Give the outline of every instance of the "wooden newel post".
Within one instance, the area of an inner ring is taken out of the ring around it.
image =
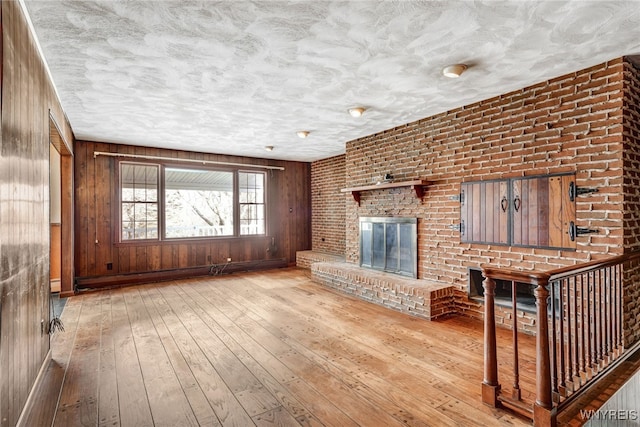
[[[536,300],[537,313],[536,322],[536,400],[534,406],[534,426],[538,427],[543,426],[556,426],[555,408],[553,406],[551,388],[551,371],[550,356],[549,352],[550,346],[555,344],[549,342],[548,314],[547,301],[549,296],[549,292],[547,288],[548,282],[548,278],[540,278],[534,293]]]
[[[494,280],[487,276],[483,269],[483,274],[486,278],[483,282],[484,294],[484,376],[482,386],[482,397],[483,403],[496,407],[498,404],[498,396],[500,388],[498,381],[496,336],[495,313],[494,302],[496,285]]]

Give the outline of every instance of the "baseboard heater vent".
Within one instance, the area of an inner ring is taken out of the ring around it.
[[[159,270],[153,271],[102,276],[84,277],[78,277],[75,281],[75,290],[92,289],[140,284],[182,279],[187,278],[212,275],[212,265],[200,266],[176,269]],[[234,262],[227,264],[222,273],[227,274],[238,272],[271,269],[288,267],[287,259],[283,258],[274,259],[242,262]],[[223,264],[215,266],[222,266]]]

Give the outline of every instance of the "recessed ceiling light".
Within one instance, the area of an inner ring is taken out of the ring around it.
[[[275,146],[265,146],[265,150],[268,151],[273,151],[274,147]]]
[[[445,77],[452,78],[457,78],[468,68],[467,65],[463,64],[454,64],[445,67],[442,72]]]
[[[365,111],[367,109],[363,107],[356,107],[348,109],[349,114],[353,117],[361,117]]]
[[[297,134],[300,138],[306,138],[310,133],[309,131],[303,130],[302,131],[298,131]]]

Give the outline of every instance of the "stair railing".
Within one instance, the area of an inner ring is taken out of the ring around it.
[[[623,290],[626,283],[637,280],[640,275],[640,251],[605,259],[543,272],[486,267],[482,269],[485,279],[483,283],[485,303],[484,334],[484,378],[482,386],[482,402],[495,407],[504,406],[532,419],[535,426],[555,426],[558,412],[583,393],[590,384],[614,367],[625,351],[623,315],[624,311]],[[521,398],[520,373],[518,347],[517,284],[533,285],[536,304],[536,379],[535,402],[527,405]],[[498,377],[498,349],[496,344],[495,293],[497,280],[511,282],[513,345],[513,382],[510,395],[502,392]]]

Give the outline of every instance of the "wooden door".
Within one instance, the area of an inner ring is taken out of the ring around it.
[[[512,245],[557,248],[575,248],[575,242],[571,241],[569,234],[569,225],[571,221],[575,221],[575,204],[569,199],[569,185],[575,179],[575,175],[562,175],[515,179],[511,180],[512,235]]]
[[[461,242],[468,242],[502,244],[508,244],[508,222],[509,212],[508,181],[503,180],[495,181],[461,183]]]

